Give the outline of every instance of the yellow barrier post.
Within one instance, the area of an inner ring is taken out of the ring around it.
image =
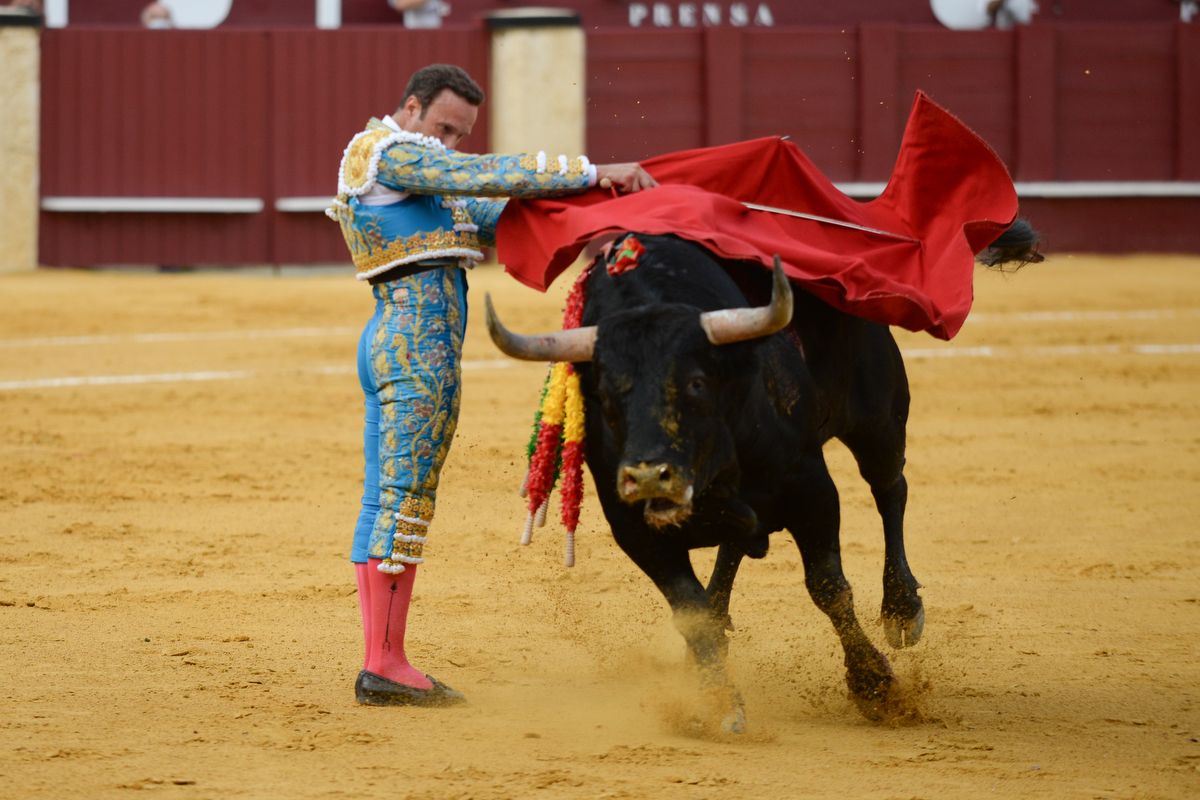
[[[568,10],[541,8],[524,8],[492,12],[486,20],[491,34],[490,121],[491,151],[504,153],[545,151],[552,160],[562,153],[570,157],[585,153],[585,39],[578,14]]]
[[[10,12],[0,14],[0,64],[4,64],[4,78],[0,83],[0,208],[0,272],[32,271],[37,265],[39,145],[40,46],[41,16]]]

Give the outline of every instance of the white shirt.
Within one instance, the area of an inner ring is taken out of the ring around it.
[[[374,206],[387,205],[401,201],[408,197],[410,193],[397,191],[376,181],[369,191],[359,196],[359,202],[363,205]],[[381,120],[383,124],[393,131],[399,133],[403,130],[390,115],[386,115]]]

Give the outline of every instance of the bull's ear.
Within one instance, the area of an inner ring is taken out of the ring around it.
[[[574,363],[591,361],[596,339],[597,331],[595,326],[568,329],[545,334],[528,336],[512,333],[498,320],[489,294],[485,294],[486,324],[492,340],[503,353],[519,360]]]
[[[768,305],[754,308],[725,309],[701,313],[700,323],[711,343],[715,345],[727,344],[762,337],[775,333],[788,325],[793,314],[793,298],[790,284],[783,269],[780,257],[776,254],[774,261],[772,296]]]

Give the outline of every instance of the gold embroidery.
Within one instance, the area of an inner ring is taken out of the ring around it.
[[[464,206],[455,206],[451,208],[451,213],[453,221],[456,226],[465,225],[473,225],[474,223],[468,209]]]
[[[400,504],[399,513],[396,523],[396,533],[402,536],[426,537],[433,516],[434,506],[433,501],[423,496],[409,496]],[[396,539],[391,557],[394,561],[399,557],[410,559],[422,559],[424,542]],[[409,521],[415,519],[423,520],[424,525]]]
[[[581,176],[584,172],[583,163],[581,158],[576,157],[568,161],[567,176],[572,178]]]
[[[349,146],[345,155],[342,170],[342,176],[344,184],[352,189],[358,189],[367,185],[370,178],[370,168],[376,144],[388,135],[389,131],[385,128],[380,130],[368,130],[356,136]]]
[[[478,254],[479,242],[477,234],[471,231],[438,230],[427,232],[419,232],[411,236],[398,238],[382,246],[366,241],[367,237],[354,229],[342,226],[356,269],[361,273],[408,260],[416,260],[429,253],[451,251],[456,251],[465,256]]]

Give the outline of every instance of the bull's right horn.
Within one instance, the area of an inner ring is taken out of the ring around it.
[[[761,307],[724,309],[701,313],[700,322],[710,342],[715,345],[727,344],[770,335],[787,326],[791,320],[793,309],[793,297],[791,287],[782,267],[780,257],[776,255],[774,261],[772,295],[769,304]]]
[[[521,360],[551,362],[591,362],[598,329],[594,326],[562,330],[546,334],[527,336],[513,333],[504,327],[497,317],[489,294],[485,294],[486,324],[493,342],[506,355]]]

